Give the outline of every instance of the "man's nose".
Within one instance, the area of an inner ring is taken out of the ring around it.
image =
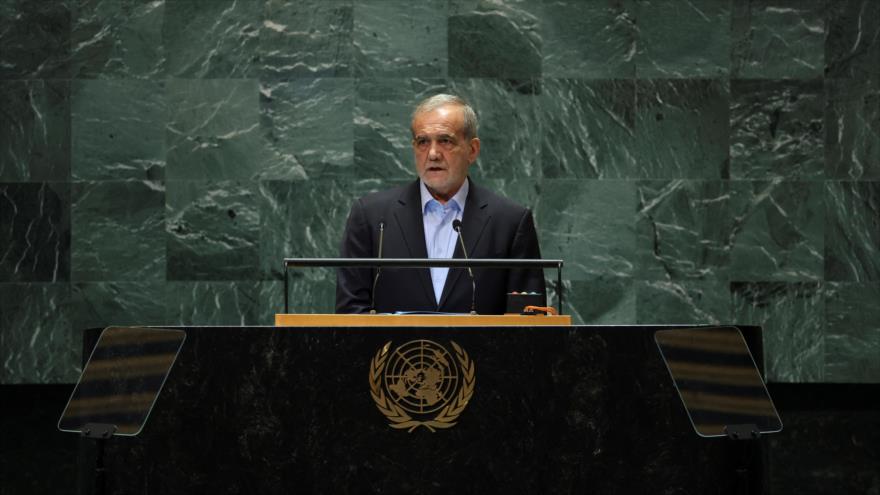
[[[440,158],[441,154],[435,142],[431,142],[429,149],[428,156],[429,160],[436,160]]]

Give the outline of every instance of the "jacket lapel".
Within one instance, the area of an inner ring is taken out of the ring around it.
[[[488,203],[485,195],[481,193],[481,189],[470,180],[470,188],[466,200],[462,222],[461,234],[467,249],[468,258],[476,258],[477,248],[484,229],[491,217],[488,211]],[[461,283],[467,285],[466,290],[471,293],[472,289],[470,281],[470,276],[466,274],[467,269],[450,269],[442,293],[439,306],[442,307],[461,279]],[[464,258],[460,241],[456,238],[456,246],[454,251],[453,258]]]
[[[415,180],[410,187],[405,188],[398,200],[397,206],[394,210],[394,215],[400,230],[401,237],[404,241],[411,258],[427,258],[427,250],[425,242],[424,226],[420,204],[419,181]],[[432,306],[436,306],[433,288],[431,282],[429,269],[425,268],[406,269],[415,271],[428,299]]]

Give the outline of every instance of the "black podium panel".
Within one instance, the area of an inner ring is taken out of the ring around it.
[[[653,327],[451,328],[347,328],[187,327],[187,341],[143,432],[136,438],[113,438],[107,446],[108,489],[114,494],[273,493],[666,493],[691,494],[738,493],[742,487],[734,468],[745,448],[753,461],[749,493],[761,492],[761,452],[750,442],[699,438],[694,432],[653,341]],[[454,340],[467,354],[474,367],[473,394],[453,427],[432,432],[421,426],[410,432],[389,427],[390,420],[377,408],[370,386],[371,361],[388,341],[393,347],[422,338],[449,347]],[[759,327],[741,327],[755,355],[761,357]]]

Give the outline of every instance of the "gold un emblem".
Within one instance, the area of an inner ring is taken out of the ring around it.
[[[430,340],[413,340],[391,350],[391,341],[387,342],[377,353],[370,363],[369,381],[372,397],[378,408],[390,422],[389,426],[396,429],[407,429],[410,433],[422,425],[432,432],[453,426],[473,395],[475,379],[475,367],[467,354],[455,341],[450,341],[453,352]]]

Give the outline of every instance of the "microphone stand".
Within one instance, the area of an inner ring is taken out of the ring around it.
[[[370,314],[376,314],[375,303],[375,295],[377,284],[381,272],[382,266],[377,266],[377,272],[374,278],[371,294],[371,307]],[[379,226],[379,234],[378,259],[382,259],[384,232],[385,225],[384,221],[380,221]]]
[[[469,260],[461,231],[461,220],[455,219],[452,224],[453,228],[458,234],[458,236],[464,257],[465,260]],[[472,271],[471,267],[467,265],[467,270],[471,279],[472,285],[472,297],[471,314],[476,316],[475,303],[475,295],[476,291],[475,286],[475,278]]]

